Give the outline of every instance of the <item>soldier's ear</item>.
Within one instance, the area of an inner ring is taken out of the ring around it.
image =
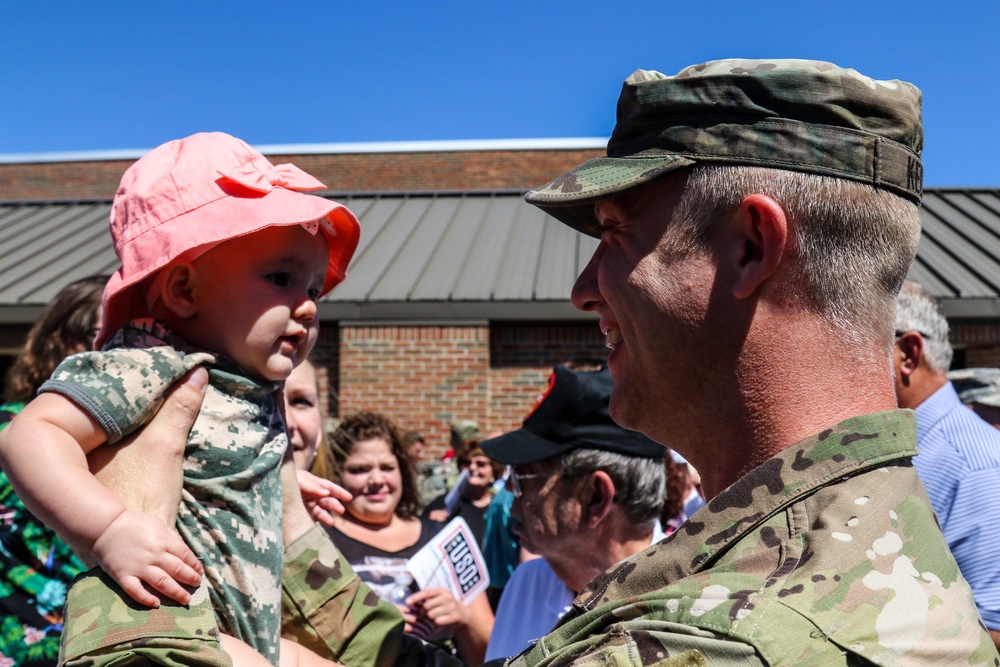
[[[771,277],[775,274],[784,255],[788,238],[787,218],[783,208],[773,199],[765,195],[753,194],[744,198],[728,223],[727,232],[721,238],[724,261],[728,263],[733,275],[732,293],[735,298],[742,299],[749,297]]]
[[[159,297],[162,305],[179,318],[184,319],[189,319],[197,314],[197,303],[195,298],[199,275],[197,268],[190,261],[180,260],[174,262],[165,269],[160,285]]]

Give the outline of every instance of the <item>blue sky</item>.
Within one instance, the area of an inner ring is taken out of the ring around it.
[[[772,0],[768,2],[593,1],[475,2],[204,2],[16,1],[3,2],[0,23],[0,154],[147,148],[200,130],[224,130],[255,144],[576,137],[607,137],[613,128],[615,103],[622,80],[638,66],[671,74],[690,64],[725,57],[798,57],[828,60],[877,78],[902,78],[924,89],[925,176],[928,186],[1000,186],[1000,1],[940,3],[926,0],[853,2]]]

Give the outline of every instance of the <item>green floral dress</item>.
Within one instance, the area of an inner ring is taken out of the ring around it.
[[[16,496],[6,475],[0,471],[0,562],[2,569],[0,576],[0,667],[56,665],[63,619],[63,606],[68,586],[84,567],[71,550],[55,533],[32,515]],[[0,404],[0,430],[24,407],[24,403]]]

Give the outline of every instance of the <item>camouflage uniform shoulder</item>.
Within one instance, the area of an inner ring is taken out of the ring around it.
[[[693,655],[714,665],[759,664],[845,664],[848,658],[858,664],[901,665],[990,665],[999,657],[981,623],[969,590],[946,546],[909,458],[916,452],[913,413],[894,411],[851,419],[795,445],[757,468],[710,502],[674,534],[598,577],[580,595],[568,620],[515,662],[519,665],[582,664],[599,661],[646,665]]]

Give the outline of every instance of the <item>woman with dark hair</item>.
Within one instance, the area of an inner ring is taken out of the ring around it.
[[[466,521],[481,550],[483,550],[486,531],[486,512],[494,497],[495,482],[503,476],[504,466],[490,459],[482,449],[480,439],[476,438],[462,442],[456,449],[456,460],[460,474],[457,487],[447,494],[440,496],[427,505],[422,514],[432,520],[444,523],[460,515]]]
[[[493,615],[484,594],[479,595],[467,606],[456,600],[446,589],[438,588],[419,591],[405,563],[432,538],[440,526],[419,516],[420,503],[411,468],[396,428],[384,414],[361,412],[342,419],[320,455],[326,459],[321,467],[330,473],[329,478],[352,494],[343,516],[335,516],[333,526],[327,528],[333,541],[360,577],[381,597],[400,606],[407,621],[407,630],[430,641],[453,636],[459,656],[468,664],[482,663],[493,622]]]
[[[39,387],[65,357],[90,349],[100,325],[101,297],[108,276],[94,276],[79,280],[64,287],[46,307],[28,334],[24,343],[7,375],[4,390],[4,409],[13,409],[10,404],[25,403],[33,399]]]
[[[62,609],[68,585],[85,567],[67,545],[27,510],[15,494],[5,474],[0,471],[0,664],[24,665],[30,667],[56,665],[62,625]],[[94,276],[77,281],[63,288],[47,306],[32,328],[7,375],[4,390],[4,402],[0,407],[0,429],[4,428],[36,394],[38,388],[65,357],[90,349],[100,324],[101,298],[107,276]]]
[[[393,546],[404,542],[414,543],[425,529],[417,517],[420,504],[412,472],[394,424],[383,414],[372,412],[359,412],[342,420],[330,437],[329,445],[323,452],[331,480],[350,491],[353,497],[344,515],[335,519],[335,529],[349,536],[360,536],[368,543],[378,543]],[[435,526],[428,524],[426,530],[430,531],[422,542],[426,543],[434,533]]]

